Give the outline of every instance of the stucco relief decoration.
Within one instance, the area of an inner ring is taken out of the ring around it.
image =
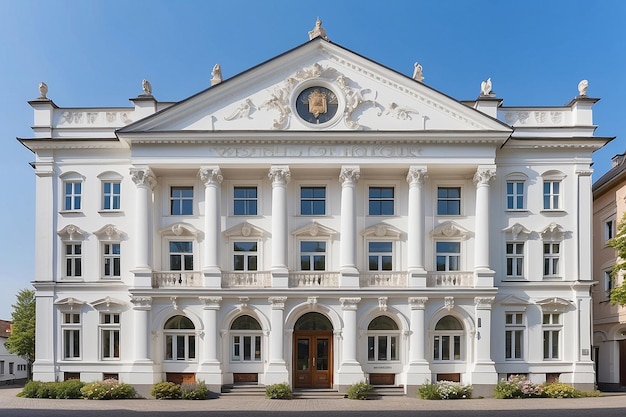
[[[214,184],[220,185],[223,180],[223,176],[219,167],[213,167],[211,168],[201,168],[199,171],[199,176],[202,182],[207,186]]]
[[[287,297],[270,297],[269,296],[268,301],[271,305],[274,310],[280,309],[284,309],[286,300],[287,300]]]
[[[423,185],[427,177],[427,169],[422,167],[411,167],[408,172],[406,180],[411,185]]]
[[[492,305],[495,299],[494,297],[474,297],[474,302],[477,307],[487,308],[491,308]]]
[[[204,305],[205,310],[206,309],[219,309],[221,301],[222,301],[222,297],[204,296],[200,296],[199,299]]]
[[[350,184],[354,184],[359,181],[360,175],[360,169],[357,167],[342,167],[339,178],[340,183],[344,184],[346,183]]]
[[[534,116],[537,124],[544,124],[546,120],[546,112],[541,111],[541,112],[536,111],[535,113],[534,111]]]
[[[170,299],[172,306],[174,310],[178,310],[178,304],[177,297],[175,296],[171,296]]]
[[[432,230],[432,236],[437,237],[461,237],[465,238],[469,236],[470,232],[452,221],[446,221]]]
[[[93,233],[98,236],[102,239],[111,240],[119,240],[123,238],[124,233],[113,224],[108,224]]]
[[[479,168],[476,172],[473,178],[473,181],[476,187],[480,186],[489,185],[489,182],[496,177],[496,173],[495,169],[491,168]]]
[[[377,114],[379,117],[382,113],[382,106],[376,102],[377,92],[373,92],[369,89],[356,89],[349,86],[350,80],[343,75],[339,75],[336,79],[337,84],[343,94],[346,103],[344,111],[344,122],[348,128],[355,130],[363,128],[353,116],[357,109],[363,105],[370,104],[378,110]],[[366,99],[363,94],[370,94],[374,96]]]
[[[72,224],[69,224],[59,231],[58,234],[62,239],[70,240],[71,241],[81,239],[85,237],[85,232],[78,227]]]
[[[504,232],[509,233],[511,234],[514,241],[516,241],[520,235],[528,235],[532,232],[531,231],[519,223],[515,223],[515,224],[507,228],[503,229]]]
[[[428,298],[424,297],[409,297],[408,301],[412,309],[424,309],[425,305],[428,300]]]
[[[379,297],[378,300],[378,306],[380,311],[382,312],[386,312],[388,307],[387,308],[387,303],[388,297]]]
[[[343,310],[355,310],[357,309],[357,305],[361,300],[361,298],[340,298],[340,302]]]
[[[238,307],[237,308],[241,311],[247,308],[248,308],[249,298],[250,297],[239,297],[239,301],[240,303]]]
[[[147,309],[151,308],[152,301],[152,297],[146,296],[132,296],[130,302],[134,304],[135,309]]]
[[[446,297],[444,297],[444,308],[450,311],[454,308],[454,297],[448,296]]]
[[[506,113],[505,114],[505,120],[507,124],[512,125],[514,124],[518,117],[518,113],[516,112],[508,112]]]
[[[292,176],[288,167],[272,167],[268,175],[269,179],[274,183],[283,184],[287,184]]]
[[[544,240],[561,240],[564,236],[566,232],[561,225],[557,224],[556,222],[552,222],[547,226],[540,232],[541,235]]]
[[[247,224],[244,224],[241,228],[241,235],[245,237],[246,237],[250,236],[252,228]]]
[[[130,171],[131,178],[133,182],[136,186],[145,186],[152,189],[157,185],[156,179],[152,172],[149,168],[131,168]]]
[[[307,298],[307,303],[310,309],[314,310],[317,308],[318,304],[318,297],[316,296],[312,296]]]
[[[400,107],[397,103],[393,102],[388,105],[385,115],[390,115],[400,120],[412,120],[411,114],[420,114],[417,110],[407,107]]]
[[[63,306],[66,309],[73,311],[75,308],[78,309],[82,308],[83,305],[86,304],[84,301],[71,297],[69,297],[55,302],[55,305]]]
[[[526,124],[529,117],[529,112],[519,112],[518,114],[518,118],[521,124]]]
[[[554,112],[550,112],[550,117],[552,122],[555,123],[561,123],[562,119],[562,112],[558,111],[552,111]]]
[[[242,102],[239,105],[233,112],[224,118],[225,120],[230,121],[243,118],[251,119],[250,114],[254,112],[257,108],[255,104],[253,103],[251,99],[247,99]]]

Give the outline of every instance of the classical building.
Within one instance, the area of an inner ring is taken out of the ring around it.
[[[11,334],[11,322],[6,320],[0,320],[0,384],[11,384],[19,382],[24,382],[27,378],[27,361],[24,359],[12,353],[8,352],[4,345]]]
[[[598,284],[593,288],[593,343],[595,355],[598,388],[605,390],[626,390],[626,308],[618,305],[611,305],[609,301],[609,293],[613,285],[622,285],[623,277],[612,280],[612,269],[617,260],[617,254],[615,250],[607,245],[607,241],[614,237],[619,223],[626,212],[626,153],[614,157],[612,161],[612,168],[593,184],[593,255],[594,277]]]
[[[585,82],[574,100],[561,106],[507,107],[491,92],[491,79],[483,82],[477,100],[460,102],[423,83],[422,65],[415,64],[413,78],[395,71],[330,41],[319,24],[308,42],[224,81],[217,64],[209,88],[177,103],[157,101],[147,80],[130,108],[61,108],[48,98],[45,83],[40,86],[41,96],[29,102],[34,109],[34,137],[19,140],[35,153],[37,349],[34,377],[42,381],[78,377],[86,381],[113,377],[139,386],[161,381],[203,380],[214,389],[236,382],[288,383],[294,388],[333,388],[341,391],[355,382],[400,386],[411,396],[423,382],[445,379],[473,384],[476,394],[489,395],[500,378],[523,373],[536,383],[556,378],[583,388],[592,388],[595,380],[591,349],[591,154],[610,139],[593,136],[592,105],[598,100],[587,97]]]

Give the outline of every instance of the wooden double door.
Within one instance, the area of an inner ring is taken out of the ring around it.
[[[294,388],[309,388],[313,389],[332,388],[332,371],[333,367],[332,360],[332,331],[294,331],[293,356],[295,373],[294,378]]]

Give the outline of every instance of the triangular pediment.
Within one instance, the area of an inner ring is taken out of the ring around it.
[[[452,132],[446,140],[454,140],[454,135],[470,141],[474,132],[476,140],[504,141],[511,131],[508,126],[422,83],[321,38],[317,38],[194,95],[159,112],[118,130],[118,136],[125,141],[165,141],[169,138],[204,140],[242,140],[248,135],[258,140],[263,139],[262,132],[275,135],[279,132],[353,132],[357,131],[408,132],[414,140],[422,132]]]
[[[293,232],[293,236],[305,236],[316,237],[318,236],[331,237],[337,234],[338,232],[315,221],[312,221],[311,223]]]

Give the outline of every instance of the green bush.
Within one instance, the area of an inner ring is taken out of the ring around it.
[[[582,396],[581,392],[570,385],[564,383],[558,382],[553,382],[545,386],[545,391],[546,395],[550,398],[578,398]]]
[[[360,382],[349,386],[347,392],[347,397],[350,399],[362,400],[366,400],[369,396],[373,389],[373,386],[365,382]]]
[[[183,383],[181,386],[182,395],[182,399],[189,400],[204,400],[208,399],[210,392],[203,381],[199,381],[194,383]]]
[[[458,399],[470,399],[472,396],[472,385],[462,385],[462,384],[450,381],[439,381],[436,383],[427,383],[421,386],[418,390],[418,394],[422,399],[433,400]]]
[[[266,390],[265,397],[271,399],[291,399],[292,395],[291,388],[288,383],[277,383],[279,384],[267,385]]]
[[[82,398],[81,388],[86,384],[78,380],[68,380],[63,382],[58,383],[56,389],[56,398],[61,399],[78,399]]]
[[[545,390],[545,386],[531,383],[524,375],[512,375],[507,379],[499,382],[494,389],[494,397],[500,399],[538,398],[546,396]]]
[[[117,399],[131,399],[136,397],[136,393],[134,389],[130,384],[118,383],[118,381],[114,379],[109,379],[101,382],[94,382],[85,384],[81,389],[82,396],[86,399],[104,400]]]
[[[40,381],[28,381],[21,392],[17,394],[19,397],[32,398],[38,398],[37,395],[41,387],[44,383]]]
[[[36,398],[53,399],[57,397],[57,392],[58,382],[43,382],[37,391]]]
[[[151,391],[151,395],[157,399],[182,399],[182,389],[180,385],[170,382],[164,382],[166,381],[154,384]]]

